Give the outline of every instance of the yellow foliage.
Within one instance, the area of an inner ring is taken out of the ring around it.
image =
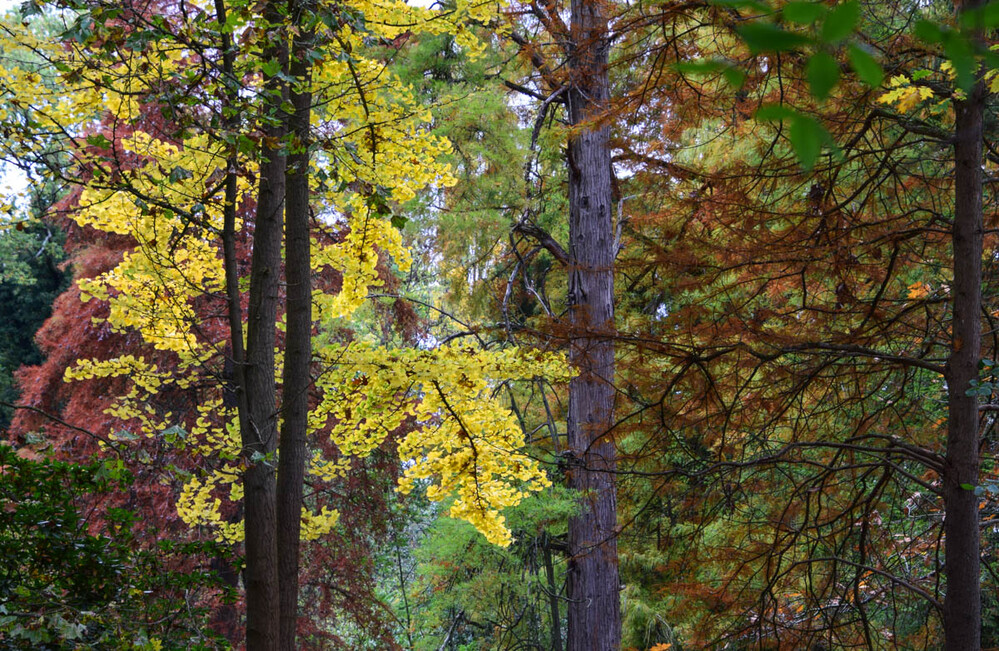
[[[910,112],[923,101],[934,96],[932,89],[925,86],[917,86],[912,84],[908,77],[904,75],[898,75],[890,78],[889,85],[892,89],[879,97],[877,101],[882,104],[893,105],[901,112]]]
[[[518,350],[482,351],[469,346],[449,345],[436,350],[393,350],[358,343],[324,348],[319,354],[332,368],[317,381],[325,399],[311,414],[311,426],[318,431],[327,431],[344,456],[363,456],[369,454],[410,417],[420,425],[404,438],[398,449],[405,469],[398,488],[408,493],[417,481],[427,481],[427,496],[433,501],[455,496],[450,514],[474,524],[491,542],[506,546],[512,539],[500,511],[519,503],[529,492],[551,485],[537,463],[522,453],[524,434],[510,411],[492,395],[499,382],[510,379],[528,379],[538,376],[567,380],[570,372],[563,356]],[[328,478],[345,470],[347,464],[333,464],[315,460],[311,472]]]
[[[908,286],[908,298],[916,300],[926,297],[930,292],[930,287],[926,284],[919,281]]]
[[[196,123],[171,135],[144,130],[143,114],[154,109],[163,87],[184,77],[209,105],[224,92],[201,78],[200,52],[172,39],[155,40],[142,48],[119,48],[114,61],[94,65],[86,43],[39,38],[24,24],[0,31],[0,125],[24,130],[10,106],[31,114],[32,128],[63,136],[65,149],[73,153],[82,189],[73,219],[82,226],[129,237],[136,244],[111,271],[79,283],[83,299],[108,302],[107,324],[114,332],[138,334],[145,343],[177,361],[167,372],[135,355],[80,360],[64,374],[66,382],[118,377],[128,379],[125,395],[117,396],[107,413],[149,437],[176,429],[177,416],[155,412],[151,398],[163,390],[202,386],[211,380],[224,344],[203,335],[199,302],[226,292],[221,250],[224,202],[220,180],[225,176],[233,138],[257,138],[253,133],[221,137],[215,125]],[[504,545],[512,540],[500,511],[550,483],[538,464],[523,454],[524,432],[496,393],[503,381],[540,376],[568,379],[564,357],[517,350],[485,351],[455,344],[435,350],[391,350],[364,343],[321,347],[316,354],[326,367],[317,382],[323,400],[309,417],[313,433],[329,435],[341,455],[338,462],[316,456],[309,471],[328,480],[346,471],[353,458],[369,454],[406,422],[417,423],[398,447],[405,468],[399,487],[405,493],[420,481],[432,501],[454,496],[451,515],[471,521],[491,542]],[[313,158],[314,171],[339,182],[313,185],[317,216],[343,233],[337,243],[312,242],[316,272],[333,269],[343,276],[339,293],[315,292],[316,320],[325,326],[354,315],[381,282],[377,269],[380,254],[389,255],[403,272],[412,262],[396,227],[372,207],[371,194],[380,191],[385,202],[402,203],[429,186],[446,187],[456,182],[451,170],[439,160],[451,144],[429,132],[430,111],[378,61],[360,55],[371,36],[392,40],[406,33],[452,33],[457,44],[473,55],[484,49],[466,23],[493,21],[498,4],[459,0],[447,11],[411,7],[401,0],[350,0],[350,11],[365,16],[363,34],[348,24],[326,34],[322,55],[315,61],[313,126],[318,152]],[[243,524],[224,518],[225,504],[242,500],[240,439],[236,415],[217,397],[205,396],[176,445],[212,461],[203,473],[186,479],[177,502],[178,515],[193,527],[205,527],[223,542],[241,541]],[[234,18],[241,31],[238,78],[247,80],[244,96],[249,108],[260,90],[259,64],[255,58],[265,26],[259,16],[244,14]],[[257,164],[245,151],[239,149],[237,206],[252,206]],[[330,532],[340,514],[323,507],[303,514],[303,537],[313,539]],[[59,80],[58,91],[39,83],[46,65]],[[122,131],[96,132],[99,115]],[[30,150],[30,137],[11,146]],[[194,2],[189,11],[202,12],[211,9]]]

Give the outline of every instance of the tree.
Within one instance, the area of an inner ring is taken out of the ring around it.
[[[965,97],[955,100],[954,159],[954,208],[952,238],[953,267],[951,349],[945,373],[948,390],[948,431],[942,476],[944,508],[945,564],[947,591],[943,606],[946,648],[953,650],[981,647],[981,574],[979,497],[974,488],[979,485],[981,460],[980,453],[981,440],[978,398],[974,390],[982,357],[982,341],[983,173],[982,164],[986,89],[976,62],[972,84]],[[975,0],[958,5],[958,22],[984,4]],[[977,48],[984,49],[979,31],[974,42]]]
[[[31,126],[63,132],[86,182],[74,217],[78,223],[127,236],[130,246],[120,264],[81,287],[87,296],[108,304],[111,330],[138,334],[144,342],[173,360],[168,368],[131,354],[81,361],[66,373],[71,380],[124,377],[126,389],[107,411],[146,434],[183,431],[184,446],[210,458],[213,466],[187,480],[177,510],[191,525],[214,526],[230,544],[242,538],[242,528],[225,517],[213,492],[224,489],[235,502],[245,495],[249,646],[271,649],[278,637],[274,605],[282,581],[292,589],[298,580],[288,563],[283,580],[277,564],[293,557],[298,537],[277,550],[273,466],[277,420],[273,354],[280,293],[280,227],[286,200],[284,156],[301,154],[290,174],[298,186],[287,244],[313,248],[317,268],[338,270],[339,292],[311,296],[305,275],[291,285],[306,313],[285,313],[289,335],[313,335],[310,301],[318,304],[317,319],[326,327],[356,311],[378,279],[379,246],[404,268],[408,258],[391,223],[388,202],[409,200],[419,186],[448,180],[447,171],[432,160],[447,144],[426,134],[406,92],[393,89],[381,63],[363,57],[365,38],[396,38],[413,19],[429,30],[453,29],[482,10],[464,5],[444,16],[396,5],[385,9],[405,17],[352,25],[325,11],[284,13],[271,3],[259,17],[244,7],[234,14],[185,14],[186,8],[152,17],[142,8],[87,7],[67,33],[76,41],[63,53],[56,47],[42,50],[80,92],[51,99],[21,100],[39,118]],[[300,353],[286,375],[282,405],[288,442],[299,441],[277,463],[302,464],[302,417],[294,421],[287,410],[311,384],[322,390],[307,422],[312,431],[333,434],[342,458],[311,464],[311,473],[330,479],[347,467],[344,456],[368,454],[409,417],[434,427],[409,434],[400,450],[413,458],[403,488],[415,479],[439,481],[434,498],[457,492],[451,512],[475,523],[494,542],[509,543],[499,511],[546,482],[533,461],[514,452],[524,435],[497,401],[483,400],[494,377],[560,373],[557,358],[513,351],[485,352],[453,346],[434,351],[393,351],[328,340],[313,355]],[[315,176],[323,183],[313,193],[337,208],[335,234],[309,244],[307,179],[309,92],[305,84],[291,84],[298,129],[289,142],[284,80],[289,69],[304,81],[317,51],[291,69],[282,50],[285,36],[303,27],[287,20],[313,21],[329,56],[313,74],[320,123],[328,126],[319,144],[326,154]],[[239,360],[242,303],[233,271],[234,206],[244,203],[251,173],[260,180],[255,209],[245,359]],[[167,391],[219,381],[236,395],[236,405],[226,405],[225,391],[183,415],[159,408],[153,397]],[[81,137],[63,123],[96,87],[110,99],[100,132]],[[223,33],[244,25],[263,42],[262,60],[230,74],[232,46],[214,30],[221,24]],[[254,159],[258,144],[240,129],[219,133],[220,125],[234,126],[244,81],[260,95],[259,167]],[[303,516],[303,536],[315,538],[333,526],[337,514],[319,506]],[[160,80],[185,78],[191,73],[205,84],[191,87],[192,96],[164,98]],[[294,596],[285,599],[283,644],[294,644]],[[91,73],[78,63],[90,54],[120,76]],[[292,486],[282,509],[290,516],[300,510],[301,487]],[[166,122],[138,126],[144,106],[170,116]],[[202,308],[227,304],[229,331],[218,317],[203,319]],[[234,354],[233,381],[225,381],[225,355]],[[10,92],[24,93],[24,78],[9,84]],[[321,370],[319,384],[309,377],[315,362]],[[221,41],[222,62],[208,56]],[[457,42],[474,48],[474,39],[457,35]],[[124,74],[138,60],[137,75]],[[234,446],[233,425],[243,441]],[[264,85],[254,84],[259,69]]]
[[[574,461],[567,474],[569,486],[578,490],[588,508],[570,521],[568,585],[569,607],[568,649],[608,649],[620,646],[621,628],[617,548],[618,529],[615,486],[616,448],[612,432],[614,415],[614,274],[615,242],[612,218],[612,193],[609,125],[601,124],[609,107],[608,53],[610,44],[606,9],[600,1],[575,0],[571,11],[567,103],[570,132],[567,156],[569,175],[569,210],[568,303],[570,319],[570,360],[580,371],[570,384],[567,440]]]
[[[543,100],[537,121],[540,128],[548,107],[557,101],[565,104],[568,125],[566,163],[568,171],[568,253],[530,218],[529,210],[513,230],[539,242],[567,267],[568,278],[567,297],[569,358],[579,373],[570,384],[567,435],[571,463],[566,473],[568,485],[578,490],[586,508],[569,522],[568,647],[602,649],[620,646],[621,628],[617,542],[618,532],[615,483],[616,451],[613,429],[615,392],[614,383],[614,280],[615,234],[612,216],[613,192],[610,141],[611,100],[608,67],[610,46],[609,9],[604,2],[574,1],[570,7],[570,23],[566,27],[555,3],[531,3],[528,12],[560,46],[554,56],[564,57],[568,69],[564,80],[553,72],[558,66],[516,28],[511,35],[537,73],[540,91],[517,84],[511,86]]]
[[[921,24],[922,37],[953,61],[938,78],[930,65],[918,72],[925,85],[895,77],[883,100],[908,109],[963,82],[968,94],[954,93],[957,120],[949,122],[946,100],[918,118],[888,114],[867,102],[853,79],[845,96],[829,95],[847,61],[865,82],[880,83],[880,70],[864,47],[899,52],[896,43],[914,44],[897,6],[875,10],[861,45],[843,42],[861,22],[858,4],[845,2],[832,9],[791,3],[770,20],[728,13],[734,24],[704,28],[713,38],[674,41],[698,50],[732,28],[765,63],[731,75],[746,53],[730,49],[728,60],[676,66],[681,72],[712,77],[674,95],[668,111],[689,117],[692,104],[717,110],[701,132],[691,130],[674,145],[638,142],[625,157],[671,174],[651,203],[666,197],[667,210],[651,211],[634,235],[667,264],[650,266],[639,254],[634,279],[687,274],[674,288],[661,291],[653,304],[664,331],[684,329],[680,341],[662,338],[663,354],[676,360],[660,394],[644,397],[636,381],[637,417],[653,408],[669,414],[675,425],[661,430],[710,432],[702,444],[685,440],[685,455],[709,463],[706,473],[680,467],[662,474],[688,477],[703,494],[704,478],[718,471],[718,482],[704,503],[715,524],[696,522],[701,540],[722,538],[746,555],[740,563],[729,563],[719,595],[726,610],[735,607],[741,587],[762,597],[746,614],[797,645],[826,634],[846,644],[851,624],[859,642],[870,644],[879,626],[894,635],[898,603],[882,598],[894,580],[942,615],[948,646],[977,648],[980,622],[951,618],[975,616],[980,569],[962,574],[977,557],[978,525],[972,525],[967,496],[978,480],[964,482],[963,493],[947,486],[978,473],[981,421],[968,402],[980,389],[964,355],[978,358],[975,332],[980,328],[980,251],[974,248],[982,194],[970,178],[981,174],[980,154],[965,148],[983,139],[979,132],[947,157],[950,134],[974,127],[986,104],[974,86],[976,57],[989,55],[960,29]],[[961,562],[938,567],[950,585],[943,600],[927,576],[890,562],[893,557],[924,555],[944,510],[945,546],[960,549]],[[888,515],[900,502],[921,503],[926,493],[942,496],[942,510],[932,506],[927,531]],[[951,432],[946,445],[920,431],[918,422],[939,433],[945,412],[912,400],[928,391],[945,399]],[[757,480],[767,475],[771,492],[790,486],[792,500],[769,504]],[[802,574],[795,593],[795,574],[829,563],[833,580],[818,583]],[[741,83],[730,111],[722,110],[725,78]],[[769,544],[730,525],[772,526]],[[805,175],[787,167],[785,155],[792,152],[807,168]],[[956,18],[973,32],[974,8]],[[969,171],[949,176],[960,155]],[[885,68],[922,67],[921,62],[899,61]],[[938,265],[953,265],[953,286]],[[782,120],[776,135],[760,125]],[[842,567],[855,567],[851,581],[841,578]],[[821,152],[835,140],[845,149]],[[643,87],[643,100],[655,99],[655,92]],[[788,602],[788,595],[806,595],[801,603]],[[670,225],[670,209],[684,216]],[[956,197],[954,212],[942,197]],[[927,156],[938,161],[936,169],[925,165]],[[928,623],[920,634],[934,639]]]

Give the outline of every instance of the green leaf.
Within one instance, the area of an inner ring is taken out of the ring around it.
[[[959,18],[959,22],[962,27],[967,30],[972,30],[993,28],[999,25],[999,2],[991,2],[984,6],[961,11]]]
[[[193,173],[186,169],[180,166],[175,166],[171,171],[168,178],[169,178],[170,183],[176,183],[193,177]]]
[[[991,69],[999,69],[999,54],[990,50],[984,50],[979,53],[986,68]]]
[[[392,212],[385,200],[380,194],[374,194],[369,197],[367,202],[370,210],[377,216],[380,217],[390,216]]]
[[[982,27],[987,28],[993,28],[999,26],[999,2],[995,1],[990,2],[980,9],[982,18]]]
[[[392,226],[401,231],[405,226],[408,220],[405,216],[397,214],[393,214],[391,217],[391,222]]]
[[[261,70],[265,76],[270,77],[276,76],[281,70],[281,62],[277,58],[263,62],[261,65]]]
[[[729,66],[724,69],[722,73],[729,85],[737,89],[741,88],[745,82],[746,74],[742,69],[733,66]]]
[[[854,44],[848,45],[848,56],[852,67],[862,81],[873,88],[877,88],[882,84],[884,77],[883,71],[877,60],[862,48]]]
[[[767,104],[760,107],[756,112],[754,116],[755,120],[761,122],[767,122],[788,120],[797,116],[799,114],[785,106],[777,104]]]
[[[975,81],[975,71],[976,63],[972,44],[963,36],[955,32],[949,32],[944,35],[943,46],[944,52],[954,67],[958,87],[966,91],[971,89]]]
[[[166,441],[173,443],[178,440],[185,440],[188,434],[186,430],[182,427],[176,425],[163,430],[161,433]]]
[[[780,52],[790,50],[809,43],[810,39],[802,34],[786,31],[772,23],[760,21],[749,23],[737,28],[737,31],[754,54],[766,51]]]
[[[820,155],[823,142],[830,139],[828,133],[815,119],[806,116],[798,115],[790,122],[789,137],[794,151],[801,166],[806,170],[811,170]]]
[[[237,152],[244,155],[251,156],[255,154],[258,148],[257,142],[245,134],[239,134],[237,138]]]
[[[792,148],[801,166],[806,170],[811,170],[820,155],[823,144],[828,144],[835,149],[833,140],[827,131],[817,120],[779,104],[769,104],[761,107],[754,115],[754,119],[760,122],[788,122],[790,126],[788,132],[788,136],[791,142]]]
[[[22,2],[20,6],[20,12],[22,17],[25,18],[35,15],[42,15],[42,10],[40,4],[35,0],[27,0],[29,1]]]
[[[803,25],[809,25],[814,23],[826,13],[827,9],[825,5],[815,2],[795,1],[797,2],[791,2],[784,6],[782,10],[783,17],[787,21]]]
[[[806,66],[806,75],[812,95],[819,100],[825,100],[837,82],[840,75],[839,64],[831,55],[825,52],[819,52],[810,57]]]
[[[86,141],[89,145],[101,148],[111,148],[112,142],[102,134],[94,134],[86,137]]]
[[[681,62],[674,64],[674,69],[681,73],[693,75],[711,74],[720,71],[724,65],[722,61],[707,59]]]
[[[967,483],[964,483],[960,484],[960,487],[965,490],[972,490],[972,492],[975,488],[975,486],[971,484]]]
[[[822,40],[827,43],[836,43],[845,39],[852,33],[858,23],[860,15],[860,6],[857,0],[849,0],[834,7],[827,16],[822,26],[821,33]]]
[[[914,34],[921,40],[927,43],[933,44],[942,42],[944,35],[943,29],[937,24],[927,20],[918,20],[914,27]]]
[[[682,62],[673,65],[674,69],[683,74],[693,76],[720,73],[726,81],[732,86],[737,88],[741,87],[745,79],[745,74],[742,70],[723,60],[715,59],[703,59],[699,60]]]
[[[985,383],[974,380],[970,384],[970,388],[966,390],[965,395],[969,397],[988,397],[992,395],[994,388],[994,384],[986,382]]]
[[[981,8],[976,8],[972,9],[965,9],[959,12],[958,21],[963,29],[973,30],[981,26],[983,19],[983,13]]]

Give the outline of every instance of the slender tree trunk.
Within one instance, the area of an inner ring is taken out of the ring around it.
[[[984,88],[980,78],[965,100],[955,101],[955,205],[953,229],[953,304],[952,349],[947,372],[949,417],[945,467],[943,476],[946,592],[944,604],[945,647],[950,651],[979,650],[981,641],[980,540],[978,497],[970,487],[977,486],[979,478],[979,415],[977,397],[967,395],[972,380],[977,379],[981,344],[981,266],[983,251],[983,224],[982,179]],[[967,9],[980,5],[980,0],[969,0],[962,8]]]
[[[550,538],[547,533],[543,535],[542,551],[547,584],[547,594],[549,601],[551,637],[551,651],[563,651],[561,632],[561,618],[559,604],[559,589],[556,585]]]
[[[238,282],[239,274],[236,250],[236,203],[238,199],[237,156],[234,145],[227,154],[223,214],[223,263],[226,283],[227,313],[230,333],[229,342],[229,358],[224,371],[225,389],[223,404],[227,409],[235,409],[241,433],[247,430],[249,416],[246,389],[245,360],[241,298]],[[235,54],[231,37],[223,28],[226,23],[226,9],[224,0],[215,0],[216,17],[219,27],[222,57],[222,100],[223,122],[228,133],[234,135],[239,126],[239,118],[231,111],[237,102],[240,85],[234,74]],[[238,613],[233,604],[221,607],[217,624],[228,640],[235,644],[234,635],[238,635],[239,623]],[[238,584],[238,576],[228,561],[217,558],[214,563],[224,581],[234,589]]]
[[[621,623],[620,619],[615,490],[616,451],[611,431],[614,397],[614,289],[613,284],[614,236],[611,212],[612,196],[609,128],[598,123],[608,108],[608,21],[602,0],[571,0],[571,53],[569,61],[570,86],[567,98],[571,133],[568,150],[570,217],[569,302],[571,324],[570,359],[580,374],[569,383],[568,443],[576,462],[569,472],[569,486],[582,492],[583,512],[569,522],[568,611],[568,649],[609,651],[620,647]]]
[[[313,2],[307,0],[297,3],[292,13],[292,23],[298,29],[293,42],[288,72],[293,80],[289,98],[294,108],[289,120],[289,145],[285,225],[285,270],[287,286],[286,344],[283,374],[282,403],[284,417],[280,441],[277,490],[278,566],[280,578],[280,646],[283,651],[295,651],[298,608],[299,550],[309,404],[312,322],[309,204],[309,151],[311,104],[311,60],[307,57],[313,44],[312,15]]]
[[[275,330],[281,271],[281,247],[285,186],[285,158],[284,154],[285,120],[281,108],[286,90],[279,76],[265,77],[260,122],[263,135],[260,152],[259,187],[253,237],[245,367],[247,400],[249,416],[246,428],[241,432],[244,458],[245,554],[245,582],[247,606],[247,651],[278,649],[279,637],[279,583],[277,551],[275,456],[277,441],[275,370]],[[264,6],[263,17],[272,27],[262,53],[263,61],[281,61],[281,71],[286,69],[287,49],[282,28],[284,3],[271,0]]]

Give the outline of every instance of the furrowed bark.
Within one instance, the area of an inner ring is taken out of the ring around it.
[[[285,186],[285,157],[283,152],[285,121],[281,107],[286,91],[280,77],[265,77],[261,113],[261,139],[258,198],[254,225],[246,347],[246,391],[249,413],[247,428],[241,432],[245,470],[244,476],[245,578],[247,609],[247,651],[278,649],[279,637],[279,587],[276,530],[276,491],[274,459],[277,443],[275,371],[275,329],[281,272],[281,247]],[[281,3],[271,0],[264,6],[263,19],[272,26],[261,55],[263,61],[280,61],[282,70],[286,69],[287,49],[281,28],[284,18],[280,10]]]
[[[291,19],[299,29],[294,39],[289,64],[289,73],[292,78],[290,100],[294,108],[289,120],[289,149],[286,174],[285,248],[285,271],[287,287],[286,344],[283,372],[282,404],[284,417],[280,439],[277,490],[278,564],[280,579],[280,648],[284,651],[294,651],[296,647],[301,516],[307,447],[306,442],[309,406],[312,321],[309,207],[309,151],[311,104],[311,60],[307,57],[313,44],[313,31],[302,24],[312,20],[313,2],[298,2]]]
[[[571,651],[590,649],[604,651],[620,648],[621,627],[616,529],[615,445],[610,433],[614,402],[614,304],[613,279],[614,243],[609,127],[596,123],[608,109],[608,20],[601,0],[573,0],[571,4],[571,49],[569,63],[570,85],[567,100],[571,130],[568,149],[570,220],[569,274],[570,358],[580,374],[569,383],[568,441],[575,463],[568,473],[569,486],[580,491],[584,511],[569,522],[568,609],[567,647]]]
[[[981,607],[979,498],[971,488],[979,484],[979,414],[977,397],[966,395],[977,377],[981,346],[981,327],[983,231],[983,123],[985,91],[980,77],[966,99],[955,101],[955,203],[953,230],[952,349],[947,368],[948,400],[948,435],[943,477],[946,593],[944,603],[945,648],[952,651],[981,648]],[[966,10],[982,5],[980,0],[964,2],[962,9]]]

